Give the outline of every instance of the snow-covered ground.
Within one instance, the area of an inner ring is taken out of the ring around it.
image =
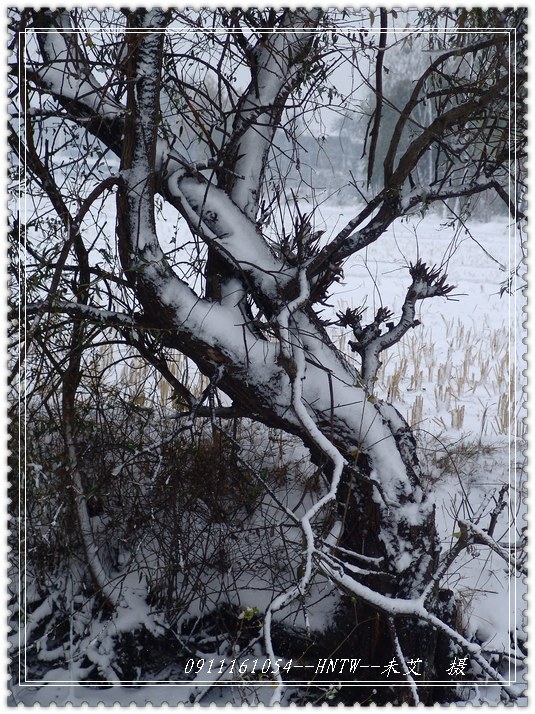
[[[432,213],[421,219],[398,221],[377,243],[350,259],[344,267],[344,278],[331,298],[332,312],[362,305],[369,307],[364,317],[372,320],[378,307],[386,306],[398,316],[410,281],[407,267],[419,258],[431,265],[445,266],[449,283],[457,286],[450,299],[434,298],[420,303],[420,325],[405,336],[404,341],[382,356],[384,365],[375,389],[377,398],[387,398],[404,413],[417,432],[431,489],[435,492],[440,533],[445,545],[455,542],[458,516],[470,518],[474,513],[489,514],[502,484],[510,484],[509,507],[501,515],[495,538],[511,543],[523,528],[520,492],[523,487],[521,442],[522,430],[522,302],[521,291],[500,295],[500,287],[521,259],[518,241],[506,218],[470,223],[468,232],[447,224],[446,220]],[[479,547],[465,553],[449,574],[446,583],[457,595],[464,626],[490,650],[510,654],[510,631],[522,631],[521,616],[523,587],[521,581],[510,576],[507,564],[494,553]],[[38,692],[28,687],[17,688],[15,701],[26,703],[133,703],[138,704],[186,701],[194,689],[161,685],[101,688],[76,685],[48,685]],[[352,216],[349,207],[322,207],[323,224],[318,220],[315,229],[326,229],[325,240],[334,236]],[[499,687],[479,688],[480,701],[495,701]],[[341,346],[345,347],[352,335],[333,327]],[[223,702],[242,695],[229,691],[223,695]],[[221,702],[219,690],[204,700]],[[259,699],[269,701],[269,693],[262,692]]]

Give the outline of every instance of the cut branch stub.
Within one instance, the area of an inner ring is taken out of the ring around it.
[[[391,321],[394,313],[387,308],[382,307],[377,310],[374,321],[363,327],[362,322],[363,308],[352,309],[347,308],[345,313],[337,313],[338,324],[343,327],[350,327],[356,340],[348,342],[350,348],[362,357],[362,376],[365,383],[370,387],[375,380],[381,364],[379,357],[381,352],[397,343],[409,329],[419,325],[420,321],[416,319],[416,301],[431,297],[440,296],[447,296],[455,287],[446,283],[447,275],[435,266],[429,267],[419,259],[415,264],[410,264],[409,269],[412,280],[407,292],[402,308],[402,314],[397,324]],[[387,328],[386,332],[381,331],[384,324]]]
[[[441,269],[436,266],[429,267],[419,259],[415,264],[410,264],[409,269],[410,274],[413,280],[409,294],[409,296],[412,290],[414,300],[423,299],[427,297],[441,296],[445,296],[454,290],[454,286],[446,284],[447,277],[446,273],[442,273]]]
[[[356,329],[360,329],[361,325],[361,319],[365,309],[363,306],[358,308],[346,308],[345,313],[339,312],[336,313],[338,320],[336,324],[342,327],[349,327],[354,330]]]

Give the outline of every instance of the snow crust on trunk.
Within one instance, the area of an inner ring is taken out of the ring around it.
[[[229,254],[245,272],[253,275],[255,280],[265,295],[271,296],[275,299],[281,286],[287,284],[292,276],[292,272],[283,269],[281,262],[276,258],[253,224],[223,191],[212,185],[200,183],[192,178],[181,178],[179,173],[173,181],[169,181],[170,189],[175,196],[185,198],[193,212],[193,217],[212,240],[217,240],[219,248]]]
[[[45,31],[40,33],[45,55],[48,59],[48,63],[38,72],[41,78],[55,95],[82,102],[97,114],[107,118],[112,118],[120,116],[124,113],[124,108],[107,95],[102,87],[92,74],[85,72],[85,66],[81,67],[79,72],[75,71],[76,62],[74,54],[76,50],[74,41],[70,48],[65,40],[73,37],[73,33],[69,33],[70,21],[66,16],[61,17],[64,28],[61,32]]]
[[[400,494],[407,495],[410,491],[410,486],[404,465],[393,435],[375,406],[368,398],[368,392],[359,384],[360,380],[356,370],[343,363],[340,357],[317,333],[317,329],[305,314],[295,315],[299,338],[307,358],[306,378],[304,385],[304,398],[309,407],[315,411],[321,419],[327,422],[333,417],[337,423],[345,424],[348,437],[361,444],[364,451],[369,452],[386,494],[396,504]]]
[[[254,220],[258,206],[260,187],[267,153],[276,127],[273,117],[273,106],[284,101],[296,76],[301,70],[299,63],[293,64],[293,60],[312,38],[314,33],[298,31],[316,24],[320,15],[318,8],[309,11],[288,12],[282,24],[283,31],[276,32],[261,46],[256,48],[254,76],[241,109],[240,120],[236,129],[244,132],[237,146],[238,159],[235,165],[235,171],[239,177],[236,181],[232,193],[232,198],[248,217]],[[289,27],[298,28],[297,32],[290,31]]]

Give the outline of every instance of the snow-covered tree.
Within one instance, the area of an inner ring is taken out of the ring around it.
[[[419,324],[416,307],[422,300],[446,298],[452,290],[443,271],[422,259],[408,267],[404,304],[381,308],[368,323],[359,307],[338,314],[338,323],[352,332],[353,361],[333,342],[321,309],[339,281],[345,259],[379,240],[395,220],[447,200],[489,192],[497,194],[515,219],[521,218],[523,138],[521,132],[525,73],[519,48],[524,31],[522,11],[493,12],[492,29],[467,30],[468,16],[441,18],[443,29],[425,44],[425,60],[402,106],[387,96],[383,74],[392,42],[385,33],[392,15],[381,9],[371,29],[369,13],[310,10],[24,10],[11,12],[14,177],[27,198],[15,214],[14,251],[24,250],[29,262],[12,291],[24,329],[13,377],[25,369],[27,397],[45,403],[43,377],[60,390],[58,410],[65,450],[64,475],[87,568],[108,612],[120,609],[124,581],[113,577],[95,537],[91,503],[91,476],[81,468],[84,437],[80,410],[88,403],[87,359],[103,341],[126,344],[171,385],[175,415],[170,425],[206,418],[221,436],[226,420],[248,419],[297,438],[309,451],[321,483],[300,509],[278,500],[281,516],[297,535],[299,560],[291,583],[278,591],[274,580],[264,589],[272,594],[263,612],[260,636],[267,658],[277,659],[272,632],[278,613],[304,599],[319,577],[344,596],[340,611],[333,614],[329,644],[333,652],[343,643],[370,664],[422,660],[419,682],[438,680],[440,654],[452,644],[460,655],[473,657],[483,674],[499,681],[500,675],[458,631],[440,580],[453,560],[439,550],[432,497],[425,492],[412,430],[394,407],[373,392],[383,353]],[[377,178],[376,155],[383,158],[380,187],[354,182],[354,218],[326,241],[315,228],[313,172],[303,172],[302,127],[320,127],[326,109],[346,116],[363,114],[357,83],[373,87],[376,99],[366,144],[369,156],[345,155],[344,166],[361,177],[363,161]],[[179,353],[195,364],[207,381],[200,394],[173,368],[171,355]],[[419,683],[405,666],[407,685],[397,697],[414,702],[434,697],[432,688],[419,693]],[[396,124],[384,139],[381,118],[387,104]],[[433,181],[420,184],[421,168],[433,156]],[[483,536],[465,523],[461,547]],[[332,84],[341,71],[354,79],[345,87]],[[254,476],[250,489],[270,489],[261,476]],[[304,205],[301,191],[305,185],[313,201]],[[518,132],[506,130],[517,112]],[[239,439],[227,442],[239,453]],[[248,500],[249,518],[257,501]]]

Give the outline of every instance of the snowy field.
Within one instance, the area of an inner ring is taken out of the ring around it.
[[[448,283],[456,286],[450,299],[434,298],[420,303],[420,326],[409,332],[401,343],[383,355],[383,367],[375,389],[377,398],[387,398],[404,414],[417,433],[429,488],[435,492],[440,533],[446,547],[455,541],[456,518],[491,512],[494,498],[505,483],[510,485],[509,511],[501,514],[495,538],[505,542],[517,539],[523,525],[520,495],[523,488],[522,423],[522,292],[500,295],[500,287],[520,261],[520,249],[506,218],[497,218],[487,223],[471,222],[469,232],[445,225],[446,220],[430,214],[423,219],[398,222],[375,245],[350,259],[344,267],[344,277],[330,301],[333,312],[366,304],[365,319],[371,320],[379,306],[388,307],[398,316],[410,279],[407,266],[419,259],[446,268]],[[456,563],[445,584],[458,594],[464,627],[490,651],[509,661],[511,682],[518,678],[509,632],[516,630],[523,640],[521,619],[523,587],[520,579],[509,576],[507,564],[493,552],[474,548]],[[78,685],[48,685],[39,691],[26,687],[16,689],[16,703],[97,703],[174,704],[187,700],[195,687],[152,686],[95,688]],[[325,240],[336,234],[352,216],[346,208],[323,207],[324,226],[317,220],[316,229],[326,229]],[[215,690],[202,701],[241,703],[245,692]],[[493,703],[499,695],[498,686],[480,687],[471,700]],[[333,326],[338,343],[344,348],[351,335]],[[259,701],[269,701],[268,690],[258,693]]]

